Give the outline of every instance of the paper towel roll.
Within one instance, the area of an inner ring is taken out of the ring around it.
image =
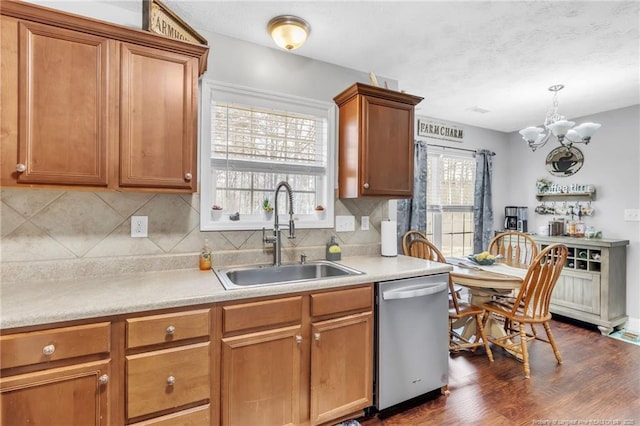
[[[397,256],[397,221],[386,220],[381,222],[381,252],[382,256],[386,256],[390,257]]]

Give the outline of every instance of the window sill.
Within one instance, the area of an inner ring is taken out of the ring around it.
[[[247,218],[235,221],[229,220],[229,214],[225,213],[219,220],[213,220],[209,217],[201,217],[201,222],[200,231],[219,231],[242,230],[250,230],[273,229],[274,220],[262,220],[253,216],[247,216]],[[333,216],[327,215],[326,219],[319,220],[313,215],[300,215],[294,217],[295,225],[296,229],[313,229],[334,228]],[[279,224],[282,230],[288,227],[289,217],[286,215],[279,215]]]

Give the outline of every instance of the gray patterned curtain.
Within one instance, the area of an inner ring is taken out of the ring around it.
[[[413,198],[398,200],[397,205],[397,223],[398,253],[402,253],[402,237],[408,230],[415,229],[426,233],[426,198],[427,164],[427,145],[424,141],[414,141],[414,169]]]
[[[476,170],[474,200],[474,253],[479,253],[486,250],[492,237],[493,225],[492,190],[491,186],[492,174],[492,157],[496,154],[487,150],[480,150],[476,152]]]

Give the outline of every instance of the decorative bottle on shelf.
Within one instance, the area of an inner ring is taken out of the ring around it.
[[[211,250],[208,245],[208,239],[204,239],[204,245],[200,253],[199,260],[199,266],[200,270],[207,270],[211,269],[212,265],[212,254]]]

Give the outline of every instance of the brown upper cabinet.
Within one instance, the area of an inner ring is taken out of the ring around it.
[[[22,2],[3,1],[2,16],[1,69],[2,110],[1,114],[2,160],[1,186],[33,187],[82,187],[124,190],[146,190],[176,192],[195,192],[197,188],[197,140],[198,76],[206,70],[208,47],[174,40],[146,32],[78,16]]]
[[[339,109],[339,198],[373,197],[380,198],[411,198],[413,189],[414,107],[424,98],[361,83],[356,83],[333,98]]]

